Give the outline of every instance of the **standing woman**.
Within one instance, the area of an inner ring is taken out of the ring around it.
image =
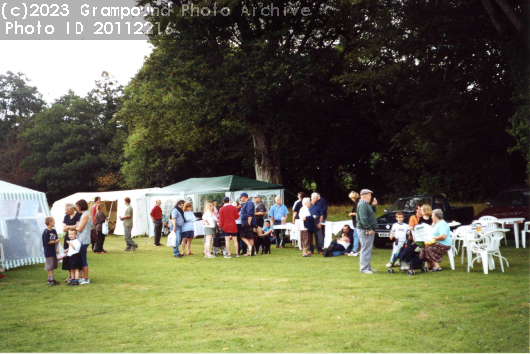
[[[349,215],[352,219],[353,228],[353,246],[352,250],[350,254],[347,255],[351,256],[356,256],[360,255],[358,253],[359,239],[357,231],[357,222],[356,218],[357,214],[357,208],[360,197],[358,193],[354,191],[350,191],[349,198],[352,200],[353,204],[352,210],[349,214]]]
[[[192,211],[192,205],[190,202],[186,202],[183,207],[184,213],[184,220],[185,222],[182,228],[182,249],[183,255],[193,255],[191,251],[191,243],[194,236],[194,222],[196,221],[196,217]],[[187,243],[188,247],[188,253],[186,254],[185,249]]]
[[[103,254],[107,252],[103,249],[104,239],[105,241],[105,236],[102,231],[102,226],[105,222],[107,219],[103,211],[104,205],[103,203],[100,203],[97,207],[98,210],[95,216],[94,220],[96,226],[96,230],[98,234],[98,241],[96,244],[96,252],[99,254]]]
[[[63,248],[66,249],[70,246],[66,242],[69,241],[68,234],[68,230],[75,230],[77,225],[76,225],[80,220],[82,214],[76,210],[74,205],[68,202],[65,206],[65,216],[63,220],[63,231],[65,232],[64,239],[64,243]],[[70,271],[70,266],[69,257],[63,258],[62,270]],[[71,279],[69,277],[64,281],[67,282]]]
[[[314,231],[314,220],[310,213],[309,208],[311,206],[311,202],[309,198],[304,197],[301,203],[303,205],[299,210],[298,216],[301,221],[300,226],[300,241],[303,253],[302,257],[310,257],[312,256],[306,252],[312,239]],[[309,226],[310,230],[305,225]]]
[[[78,232],[77,238],[81,244],[81,248],[79,253],[81,257],[82,267],[79,284],[86,284],[90,283],[89,278],[87,256],[87,249],[91,242],[91,236],[90,238],[92,223],[88,210],[88,206],[87,202],[83,198],[76,203],[78,210],[82,213],[80,221],[76,229]]]
[[[208,201],[205,204],[204,209],[203,218],[202,216],[204,226],[205,240],[204,250],[205,258],[216,258],[211,253],[211,249],[212,237],[214,236],[216,223],[218,220],[214,213],[214,206],[212,202]]]

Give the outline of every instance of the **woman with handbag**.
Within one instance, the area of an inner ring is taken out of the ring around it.
[[[95,247],[95,252],[99,254],[103,254],[107,252],[103,249],[103,245],[105,240],[105,236],[102,229],[103,228],[103,224],[106,222],[107,218],[103,212],[104,204],[100,203],[97,208],[97,212],[95,216],[95,222],[98,240]]]
[[[314,219],[309,210],[310,205],[311,207],[311,202],[309,198],[305,198],[301,201],[303,206],[298,213],[300,221],[301,219],[300,230],[300,242],[302,247],[303,257],[311,257],[311,255],[307,253],[307,249],[309,248],[310,244],[310,239],[312,242],[313,234],[315,231],[315,226]]]

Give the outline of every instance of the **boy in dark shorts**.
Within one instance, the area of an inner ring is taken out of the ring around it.
[[[47,285],[57,285],[60,283],[54,279],[54,269],[57,269],[57,260],[59,237],[58,239],[57,232],[53,228],[55,225],[55,220],[51,217],[47,217],[45,220],[46,228],[42,235],[43,244],[44,248],[45,262],[45,269],[48,273]]]

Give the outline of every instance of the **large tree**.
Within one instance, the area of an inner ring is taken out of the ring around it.
[[[196,16],[189,12],[180,11],[181,7],[189,5],[189,1],[176,1],[171,4],[175,10],[171,16],[150,16],[152,23],[162,23],[162,32],[151,35],[151,41],[155,46],[155,53],[150,59],[150,65],[169,65],[170,75],[159,80],[162,97],[186,97],[174,103],[183,118],[196,130],[205,129],[211,132],[222,130],[224,125],[242,127],[252,138],[252,146],[255,174],[258,179],[278,183],[282,182],[282,155],[286,154],[285,143],[300,131],[326,129],[330,112],[336,111],[333,107],[341,98],[337,85],[330,85],[331,78],[340,71],[340,54],[334,48],[334,42],[339,38],[342,24],[347,16],[341,9],[343,1],[301,1],[292,6],[287,6],[290,13],[283,15],[284,5],[279,8],[279,16],[270,16],[266,9],[279,4],[272,1],[217,2],[216,6],[230,8],[230,16]],[[209,7],[213,10],[213,4],[209,2],[195,2],[194,6]],[[311,14],[305,17],[301,12],[305,6]],[[151,1],[139,1],[139,5],[145,5]],[[300,139],[294,139],[293,144],[300,143]]]
[[[34,172],[23,167],[22,160],[28,153],[27,149],[23,141],[21,141],[20,136],[31,120],[44,106],[44,102],[41,95],[35,87],[29,85],[30,80],[25,75],[21,73],[16,74],[8,71],[5,75],[0,75],[0,179],[11,182],[27,186],[31,186],[31,179]]]
[[[118,187],[118,171],[121,158],[121,144],[114,144],[115,139],[122,139],[122,134],[113,119],[114,115],[120,106],[121,89],[105,72],[103,79],[96,84],[96,88],[83,98],[71,92],[55,101],[50,107],[43,110],[35,116],[30,126],[23,134],[31,154],[24,159],[25,166],[36,169],[35,183],[47,192],[48,197],[54,200],[81,191],[103,190]]]

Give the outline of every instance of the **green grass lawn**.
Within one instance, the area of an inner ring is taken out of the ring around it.
[[[124,252],[123,237],[110,236],[106,242],[107,255],[89,254],[91,284],[74,287],[45,285],[46,275],[42,264],[17,268],[6,272],[7,279],[0,280],[1,311],[0,332],[0,352],[349,352],[529,352],[529,249],[514,249],[513,243],[501,250],[511,263],[504,274],[498,269],[484,276],[480,263],[469,275],[458,258],[456,271],[451,271],[447,258],[442,262],[443,272],[408,276],[402,273],[387,275],[384,265],[390,256],[390,249],[374,249],[372,265],[381,272],[373,275],[358,274],[358,257],[302,258],[299,250],[289,246],[284,249],[272,248],[272,254],[253,257],[205,259],[202,255],[202,238],[193,241],[193,255],[176,260],[168,247],[155,247],[145,238],[135,239],[141,247],[135,252]],[[58,270],[58,280],[66,278],[66,272]]]

